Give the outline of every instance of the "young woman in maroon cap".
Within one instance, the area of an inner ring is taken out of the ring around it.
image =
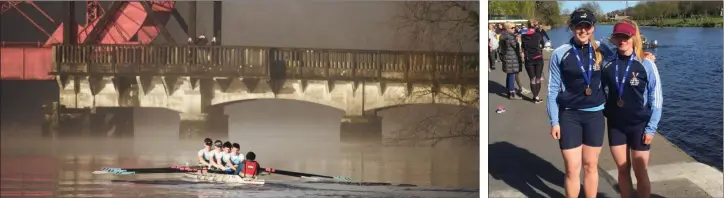
[[[558,141],[565,164],[565,185],[566,197],[578,197],[581,185],[580,176],[583,169],[583,184],[585,197],[596,197],[599,178],[597,165],[605,134],[605,125],[604,110],[607,98],[602,88],[602,72],[603,60],[616,54],[612,49],[595,40],[594,33],[596,20],[595,13],[587,9],[579,8],[570,14],[569,26],[573,33],[572,37],[568,43],[562,45],[554,50],[550,58],[547,104],[547,110],[551,125],[551,136]]]
[[[657,68],[653,61],[641,58],[643,51],[641,36],[638,26],[634,21],[624,19],[615,25],[610,41],[617,46],[616,55],[606,58],[604,62],[602,81],[603,87],[607,89],[607,98],[604,113],[607,118],[608,135],[611,152],[618,168],[618,185],[623,198],[628,198],[633,191],[630,171],[632,163],[637,182],[638,197],[649,197],[651,190],[650,183],[647,172],[650,146],[657,128],[662,112],[662,94],[661,83]],[[629,158],[629,149],[631,153],[632,162]]]

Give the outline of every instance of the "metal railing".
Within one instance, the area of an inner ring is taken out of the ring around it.
[[[58,45],[53,48],[55,66],[53,72],[57,75],[182,75],[206,77],[237,77],[336,80],[397,81],[467,81],[477,84],[479,76],[479,54],[475,53],[412,52],[404,51],[382,51],[282,48],[230,46],[170,46],[148,45]]]

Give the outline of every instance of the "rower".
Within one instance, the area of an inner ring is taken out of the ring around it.
[[[238,166],[244,159],[244,155],[240,153],[240,145],[237,143],[233,143],[232,145],[231,152],[229,160],[229,162],[227,162],[227,166],[235,172]]]
[[[229,141],[223,142],[222,153],[220,157],[217,157],[217,161],[222,163],[219,164],[221,165],[220,169],[223,170],[227,171],[229,173],[233,173],[232,169],[228,167],[230,157],[231,153],[230,152],[232,145]]]
[[[216,140],[214,143],[214,149],[212,152],[211,161],[210,159],[209,169],[214,169],[219,168],[223,170],[223,166],[220,165],[221,163],[219,159],[220,159],[222,155],[222,151],[221,150],[223,145],[221,141],[220,140]]]
[[[198,151],[198,155],[199,163],[201,166],[209,166],[210,161],[212,157],[212,152],[211,147],[212,143],[212,139],[209,138],[205,138],[204,141],[204,148]]]
[[[257,161],[255,161],[255,153],[250,151],[245,155],[246,159],[242,161],[240,166],[236,169],[236,173],[235,174],[245,178],[256,178],[257,175],[262,171],[266,171],[265,169],[261,167]]]

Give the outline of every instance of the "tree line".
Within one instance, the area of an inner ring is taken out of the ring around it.
[[[558,2],[552,1],[489,1],[489,10],[488,12],[489,16],[518,16],[524,19],[535,19],[546,25],[555,26],[565,24],[565,20],[560,17],[560,8],[562,7]]]
[[[724,2],[720,1],[698,1],[696,2],[692,1],[666,2],[650,1],[648,2],[641,2],[635,6],[624,9],[617,10],[607,13],[610,16],[617,15],[625,15],[630,16],[637,20],[661,19],[666,18],[694,18],[712,16],[720,17],[721,12]]]

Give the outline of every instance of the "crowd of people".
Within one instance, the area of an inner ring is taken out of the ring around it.
[[[539,96],[541,88],[540,83],[543,79],[542,73],[543,69],[543,58],[542,49],[550,39],[545,31],[536,20],[529,20],[527,24],[523,24],[518,26],[512,23],[507,23],[489,24],[488,30],[489,50],[489,72],[496,69],[495,65],[498,61],[502,63],[501,70],[507,74],[506,79],[506,84],[509,99],[522,99],[520,95],[524,94],[533,93],[532,102],[536,103],[542,103],[543,101]],[[522,72],[524,67],[530,80],[530,90],[526,89],[521,83],[518,73]]]

